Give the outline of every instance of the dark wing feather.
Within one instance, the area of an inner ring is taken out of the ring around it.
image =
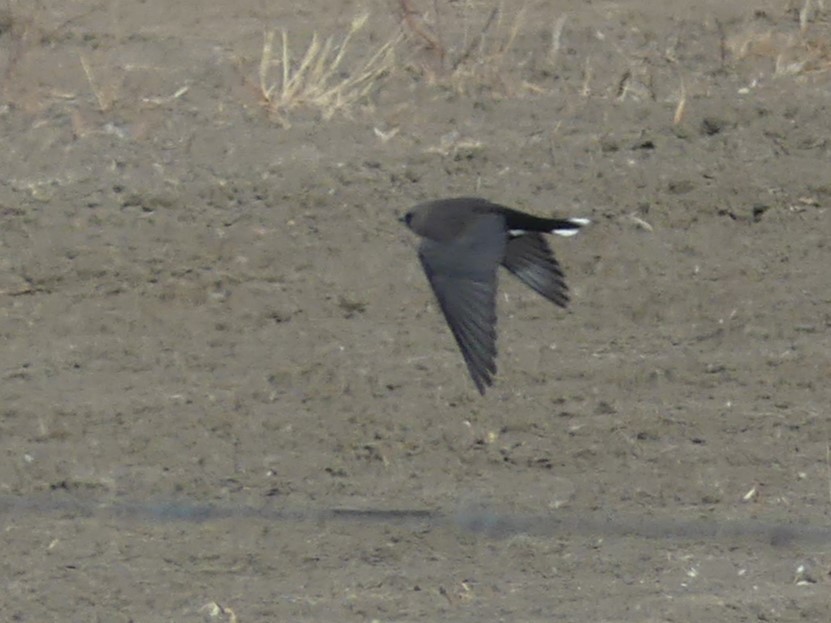
[[[495,214],[477,216],[475,220],[461,235],[449,242],[424,241],[419,248],[419,256],[440,307],[461,351],[471,376],[479,392],[484,394],[486,387],[492,385],[492,378],[496,371],[496,272],[505,250],[506,236],[503,217]]]
[[[503,264],[506,268],[527,285],[552,302],[562,307],[566,307],[568,302],[567,288],[562,270],[542,234],[538,233],[527,233],[513,237],[508,241]]]

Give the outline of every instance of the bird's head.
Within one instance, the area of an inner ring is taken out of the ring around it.
[[[412,223],[414,216],[412,209],[398,219],[399,221],[412,229]]]

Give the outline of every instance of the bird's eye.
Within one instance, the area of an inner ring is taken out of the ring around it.
[[[407,212],[402,219],[405,224],[409,226],[411,223],[413,216],[412,212]]]

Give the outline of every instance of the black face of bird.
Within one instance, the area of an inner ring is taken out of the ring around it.
[[[426,207],[419,205],[408,211],[400,220],[412,231],[421,236],[429,235],[429,229],[426,222],[429,211]]]

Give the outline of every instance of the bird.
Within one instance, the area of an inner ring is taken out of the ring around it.
[[[400,220],[421,238],[418,250],[418,256],[435,296],[463,357],[473,382],[481,395],[492,385],[496,371],[496,305],[497,269],[501,265],[525,284],[556,305],[565,308],[570,300],[563,272],[543,234],[571,236],[591,222],[585,218],[545,218],[532,215],[477,197],[455,197],[424,202],[410,208]]]

